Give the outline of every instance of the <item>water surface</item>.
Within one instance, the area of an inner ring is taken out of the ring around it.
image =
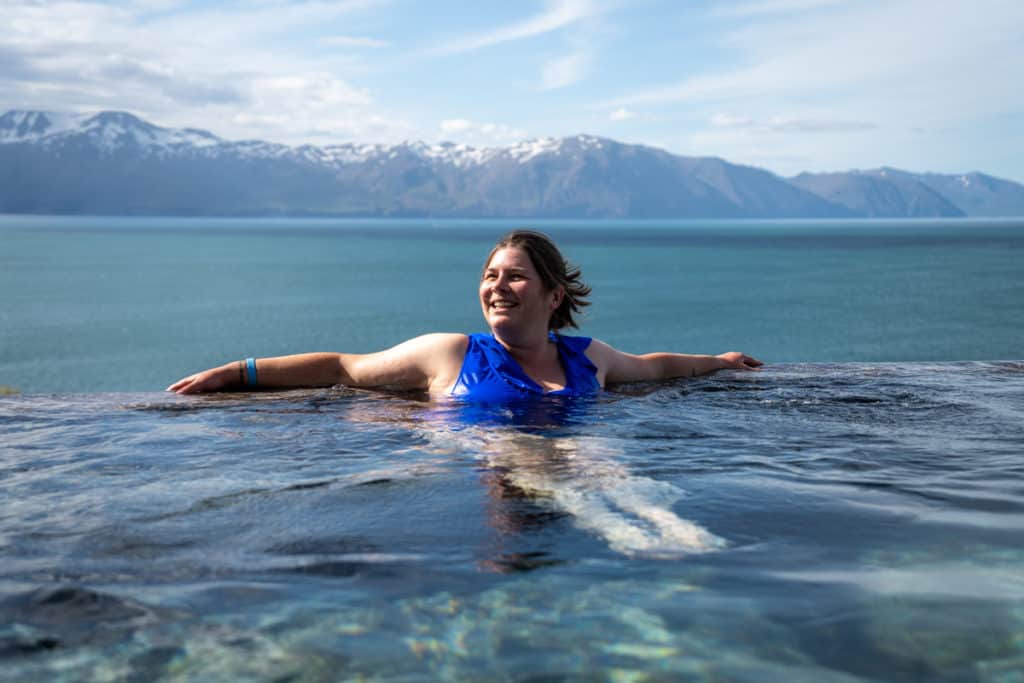
[[[733,373],[647,386],[627,386],[591,401],[536,403],[529,410],[475,408],[347,389],[179,397],[157,393],[60,394],[0,397],[0,677],[12,680],[366,680],[1015,681],[1024,669],[1024,366],[1017,362],[782,364],[760,373]]]

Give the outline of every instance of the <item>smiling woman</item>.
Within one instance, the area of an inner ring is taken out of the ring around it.
[[[485,262],[479,288],[480,305],[492,334],[436,333],[416,337],[384,351],[369,354],[311,353],[271,358],[239,360],[183,378],[167,390],[185,394],[243,387],[309,387],[338,385],[426,390],[433,396],[453,395],[474,400],[501,401],[544,395],[587,395],[613,383],[656,380],[707,374],[720,369],[756,370],[762,362],[736,351],[713,356],[674,353],[626,354],[596,339],[558,334],[559,329],[577,326],[573,317],[585,305],[590,289],[582,282],[580,270],[569,265],[551,240],[539,232],[522,230],[509,233],[498,242]]]

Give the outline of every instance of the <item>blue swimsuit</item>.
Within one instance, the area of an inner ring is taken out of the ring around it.
[[[549,333],[550,339],[557,344],[559,355],[566,377],[566,384],[563,389],[547,392],[526,374],[521,367],[492,335],[471,333],[460,374],[451,391],[451,395],[476,401],[499,402],[539,396],[578,396],[594,394],[601,389],[596,376],[597,369],[584,353],[591,343],[591,338],[566,336]]]

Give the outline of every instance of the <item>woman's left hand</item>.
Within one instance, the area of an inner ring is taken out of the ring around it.
[[[763,365],[763,362],[753,357],[744,354],[740,352],[731,351],[716,356],[723,364],[722,369],[757,370]]]

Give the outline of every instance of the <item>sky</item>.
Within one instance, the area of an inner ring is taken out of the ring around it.
[[[201,128],[229,140],[259,139],[290,144],[395,143],[407,140],[501,146],[532,138],[590,134],[689,156],[715,156],[785,175],[890,166],[916,172],[962,173],[976,170],[1024,183],[1024,4],[1016,0],[693,0],[477,0],[196,1],[146,0],[61,2],[0,0],[0,108],[73,112],[123,109],[161,126]]]

